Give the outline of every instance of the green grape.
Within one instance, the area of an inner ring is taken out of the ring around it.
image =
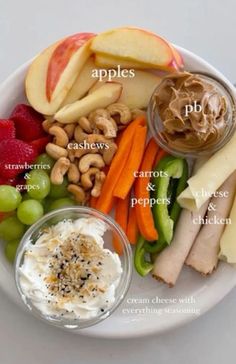
[[[0,211],[3,212],[8,212],[12,211],[16,209],[20,203],[22,198],[20,192],[15,188],[11,186],[5,185],[1,185],[0,188]]]
[[[44,170],[49,175],[52,168],[55,163],[55,160],[48,155],[49,154],[44,153],[40,155],[39,155],[36,160],[34,164],[41,165],[41,166],[40,170]]]
[[[9,262],[13,263],[15,258],[17,249],[20,241],[18,240],[20,239],[15,239],[17,240],[10,241],[6,243],[5,248],[5,255]]]
[[[20,239],[23,235],[25,231],[25,227],[22,222],[19,221],[16,216],[12,216],[7,218],[0,223],[0,236],[3,240],[8,241],[14,240],[16,239]]]
[[[33,198],[27,193],[26,193],[22,195],[22,202],[28,200]],[[46,200],[42,199],[37,199],[37,201],[41,203],[43,205],[44,205],[44,201]]]
[[[30,178],[27,180],[28,192],[29,196],[34,199],[40,200],[44,198],[49,194],[50,188],[50,179],[48,175],[45,171],[39,170],[32,170],[29,174]]]
[[[66,177],[63,179],[63,183],[61,185],[57,185],[51,184],[50,192],[48,196],[54,199],[62,198],[65,197],[69,196],[69,193],[67,189],[68,183],[68,181]]]
[[[27,200],[22,202],[19,206],[17,210],[17,215],[18,219],[24,224],[29,225],[35,224],[34,223],[43,216],[44,212],[42,204],[37,200],[36,200],[30,199],[32,200]]]
[[[64,207],[77,205],[76,204],[75,201],[69,198],[62,198],[60,199],[55,200],[49,205],[48,210],[49,211],[50,211]]]

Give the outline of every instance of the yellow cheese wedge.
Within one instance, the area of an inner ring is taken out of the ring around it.
[[[213,155],[200,169],[197,173],[188,180],[188,187],[178,196],[178,201],[182,208],[186,208],[192,211],[198,211],[200,208],[207,200],[223,183],[236,169],[236,132],[231,140],[220,150]]]

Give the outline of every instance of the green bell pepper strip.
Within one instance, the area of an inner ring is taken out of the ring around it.
[[[158,253],[162,251],[166,246],[166,243],[163,235],[157,220],[155,218],[155,225],[157,229],[159,236],[158,240],[154,243],[149,242],[145,242],[144,246],[146,251],[150,253]],[[166,157],[159,161],[158,165],[156,166],[155,171],[158,172],[163,171],[165,166],[168,160],[170,162],[175,160],[176,158],[172,156],[166,156]],[[156,198],[157,184],[157,179],[160,178],[167,178],[165,177],[157,177],[152,180],[155,186],[155,188],[151,195],[151,197]],[[172,193],[173,192],[169,190],[168,192],[169,196],[167,197],[172,197],[173,199]]]
[[[145,256],[146,252],[144,247],[145,241],[145,239],[141,236],[139,236],[135,249],[134,260],[134,265],[136,270],[138,274],[144,277],[145,276],[153,269],[153,264],[145,259]]]
[[[188,166],[186,161],[182,159],[169,156],[167,156],[160,161],[155,171],[159,171],[161,170],[167,173],[169,177],[158,177],[154,179],[155,189],[155,198],[165,198],[171,195],[171,207],[169,212],[167,203],[165,206],[156,204],[153,209],[155,224],[158,230],[159,235],[159,239],[156,243],[152,243],[146,242],[144,246],[146,251],[152,253],[158,253],[166,247],[171,242],[173,235],[174,228],[181,212],[181,208],[177,201],[178,196],[185,188],[187,183],[188,175]],[[170,179],[171,177],[175,179],[174,184],[172,181],[172,192],[170,189]]]
[[[183,160],[183,170],[182,175],[178,181],[176,191],[175,200],[171,209],[170,214],[170,218],[174,221],[174,228],[177,222],[181,211],[181,207],[177,201],[177,198],[187,186],[188,174],[188,165],[186,160]]]

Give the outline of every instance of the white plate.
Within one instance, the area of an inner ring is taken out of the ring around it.
[[[215,273],[209,277],[203,277],[185,266],[175,287],[171,289],[149,277],[141,278],[134,272],[130,289],[123,303],[111,317],[94,327],[78,331],[76,333],[89,336],[111,338],[125,338],[142,336],[156,333],[161,333],[190,321],[207,311],[220,301],[236,284],[236,271],[228,265],[221,263]],[[24,79],[27,68],[30,62],[21,67],[4,82],[0,87],[0,117],[7,117],[13,108],[17,103],[26,101],[24,94]],[[14,283],[12,267],[7,263],[2,250],[0,252],[0,286],[7,295],[20,306],[23,307],[18,296]],[[208,72],[223,79],[234,92],[234,88],[223,75],[206,62],[197,56],[183,48],[177,47],[184,59],[186,68],[193,71],[199,71]],[[157,299],[163,299],[176,300],[176,304],[165,301],[157,303]],[[184,303],[183,300],[189,301]]]

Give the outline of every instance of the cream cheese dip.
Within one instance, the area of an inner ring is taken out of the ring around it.
[[[97,316],[112,306],[115,300],[115,291],[119,283],[122,273],[122,268],[120,259],[118,255],[103,247],[104,243],[103,236],[106,230],[105,223],[94,217],[88,217],[75,220],[64,220],[51,227],[46,228],[34,244],[30,242],[27,246],[24,256],[23,264],[19,268],[19,283],[24,294],[41,313],[46,316],[63,317],[66,319],[90,319]]]

